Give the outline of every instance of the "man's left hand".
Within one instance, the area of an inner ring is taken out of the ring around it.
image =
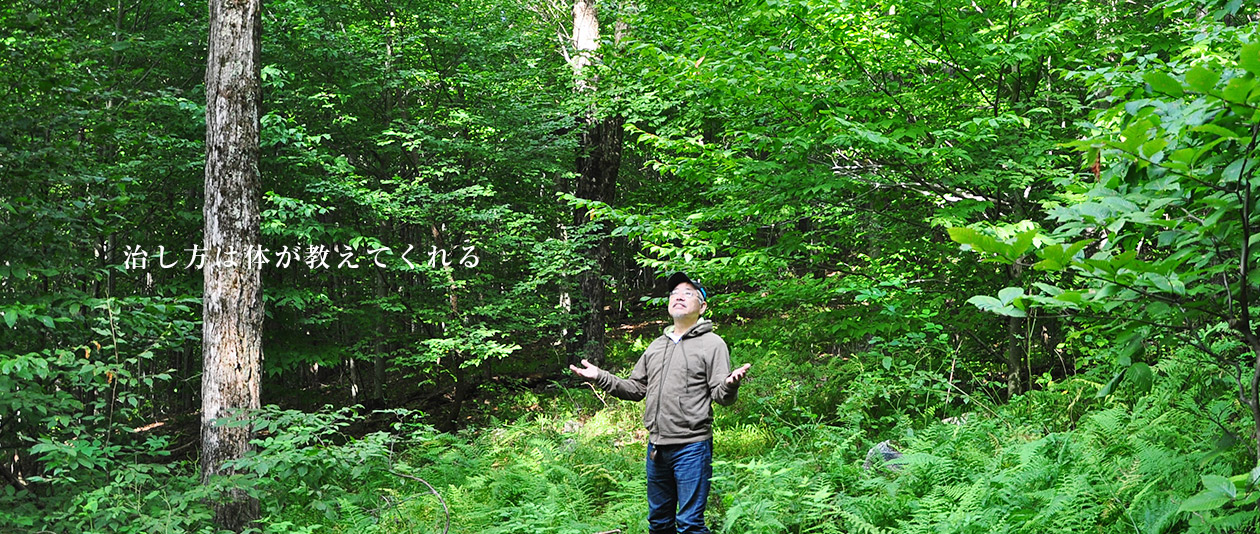
[[[738,385],[744,379],[747,372],[750,368],[752,364],[746,364],[731,373],[725,380],[725,383],[729,385]]]

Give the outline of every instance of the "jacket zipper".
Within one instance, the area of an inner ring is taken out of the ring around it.
[[[663,370],[664,374],[660,377],[656,395],[656,413],[653,420],[654,425],[658,430],[658,436],[660,433],[661,426],[659,419],[663,394],[662,393],[665,380],[667,380],[669,367],[673,359],[673,351],[679,349],[684,338],[680,338],[676,344],[672,339],[668,341],[673,345],[671,349],[666,351],[666,359],[665,366]]]

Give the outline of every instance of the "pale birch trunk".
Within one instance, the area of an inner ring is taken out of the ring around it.
[[[204,228],[206,259],[204,268],[202,410],[201,425],[201,475],[204,484],[216,475],[231,474],[222,463],[242,457],[249,449],[249,426],[224,426],[217,423],[239,411],[259,408],[260,404],[261,330],[263,316],[260,265],[249,260],[247,253],[258,249],[260,228],[259,128],[261,0],[211,0],[209,4],[210,35],[206,84],[206,150]],[[239,532],[259,518],[259,504],[241,491],[232,491],[227,501],[214,505],[216,526]]]

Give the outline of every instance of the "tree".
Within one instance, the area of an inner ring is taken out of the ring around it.
[[[626,130],[633,140],[628,156],[646,159],[647,179],[636,185],[629,176],[619,183],[615,234],[642,240],[646,267],[673,270],[684,264],[717,284],[758,290],[739,295],[724,292],[743,305],[772,309],[809,303],[827,308],[836,337],[860,346],[920,330],[923,324],[905,309],[923,309],[921,316],[946,325],[977,375],[1006,375],[1010,393],[1024,392],[1035,369],[1058,361],[1029,335],[1044,324],[1047,338],[1058,330],[1049,320],[1008,317],[1000,324],[958,305],[979,286],[1026,284],[1028,271],[994,269],[958,254],[944,234],[946,227],[1007,218],[1045,219],[1043,204],[1054,182],[1070,176],[1070,158],[1056,145],[1076,138],[1075,119],[1085,115],[1083,83],[1061,79],[1064,69],[1106,54],[1081,44],[1101,41],[1097,20],[1129,16],[1084,4],[963,2],[861,2],[853,4],[772,1],[741,5],[652,2],[629,18],[634,29],[624,53],[610,58],[602,81],[625,93]],[[869,322],[870,305],[897,319]]]
[[[261,93],[260,52],[261,0],[211,0],[209,49],[206,82],[205,254],[203,308],[203,359],[201,433],[201,473],[204,484],[216,475],[231,473],[223,468],[223,462],[243,456],[251,448],[248,426],[223,423],[241,411],[260,408],[262,304],[260,250],[259,102]],[[259,517],[259,503],[239,490],[232,490],[225,501],[215,506],[215,524],[239,532]]]
[[[1256,243],[1260,230],[1255,179],[1260,135],[1260,43],[1254,43],[1255,33],[1226,26],[1213,33],[1215,40],[1196,41],[1194,52],[1167,63],[1130,55],[1123,64],[1091,74],[1094,83],[1117,96],[1115,105],[1094,116],[1095,135],[1073,145],[1084,153],[1090,173],[1066,187],[1060,205],[1050,213],[1060,224],[1052,234],[1034,237],[1031,231],[1010,242],[965,229],[951,229],[954,239],[1007,264],[1028,261],[1033,269],[1061,276],[1058,283],[1038,283],[1026,293],[1022,288],[1004,288],[996,298],[980,294],[970,301],[983,309],[1011,317],[1037,307],[1076,316],[1086,327],[1108,332],[1116,341],[1117,375],[1097,395],[1104,398],[1122,382],[1149,389],[1157,352],[1146,347],[1179,344],[1195,348],[1200,358],[1228,375],[1240,410],[1249,415],[1253,452],[1260,459],[1260,329],[1254,316],[1260,284]],[[1187,501],[1186,511],[1207,511],[1231,502],[1233,494],[1206,508],[1203,500]],[[1260,480],[1259,459],[1247,477],[1251,486]],[[1234,430],[1221,425],[1230,441],[1238,438]]]
[[[465,420],[460,403],[491,375],[494,363],[520,346],[551,346],[573,319],[553,306],[555,296],[582,263],[567,244],[551,239],[557,226],[571,224],[572,211],[556,210],[555,177],[573,174],[574,142],[571,71],[548,44],[554,36],[509,2],[471,12],[458,6],[425,2],[329,4],[279,0],[268,4],[268,36],[263,49],[264,102],[261,167],[265,181],[263,247],[353,246],[360,269],[340,268],[334,252],[326,267],[268,265],[263,274],[268,317],[264,389],[274,384],[344,386],[352,400],[368,386],[364,363],[385,360],[388,374],[380,378],[387,402],[397,405],[450,390],[453,400],[431,411],[437,426],[452,429]]]
[[[621,162],[624,118],[618,114],[605,115],[594,102],[598,86],[597,64],[600,33],[595,0],[578,0],[574,3],[572,40],[575,50],[568,60],[574,71],[576,89],[580,98],[590,99],[578,122],[580,127],[575,196],[580,199],[612,203]],[[604,304],[606,292],[603,279],[610,255],[606,225],[601,221],[591,221],[588,210],[579,206],[574,213],[574,227],[587,226],[589,238],[593,241],[584,249],[589,267],[578,276],[585,307],[583,315],[581,357],[600,364],[604,358]],[[570,355],[571,364],[581,358]]]

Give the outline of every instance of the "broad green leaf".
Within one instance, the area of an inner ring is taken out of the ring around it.
[[[1141,147],[1141,155],[1146,158],[1150,159],[1165,148],[1168,144],[1168,140],[1162,137],[1158,137],[1145,143]]]
[[[947,230],[952,240],[961,244],[969,246],[976,251],[1002,255],[1010,249],[995,239],[974,229],[962,227],[952,227]]]
[[[1106,283],[1094,293],[1093,298],[1095,300],[1104,300],[1108,299],[1120,291],[1122,287],[1116,284]]]
[[[1043,259],[1033,265],[1033,269],[1047,271],[1057,271],[1067,267],[1071,260],[1071,256],[1062,244],[1052,244],[1041,248],[1037,252],[1038,256]]]
[[[1054,297],[1057,300],[1078,305],[1084,303],[1084,295],[1082,291],[1078,290],[1072,290],[1070,291],[1066,291]]]
[[[983,311],[1011,317],[1026,317],[1027,315],[1024,311],[1005,304],[1001,301],[994,297],[985,295],[978,295],[970,298],[967,302],[972,304]]]
[[[1232,500],[1231,498],[1212,491],[1205,491],[1186,499],[1178,509],[1178,512],[1194,512],[1214,510],[1221,508]]]
[[[1260,269],[1253,269],[1247,274],[1246,279],[1249,284],[1253,286],[1260,286]]]
[[[1076,256],[1082,252],[1085,247],[1092,243],[1095,240],[1089,239],[1075,242],[1064,251],[1064,257],[1065,263],[1069,263],[1074,260]]]
[[[1242,103],[1246,102],[1250,93],[1255,86],[1260,77],[1253,77],[1247,78],[1241,77],[1237,77],[1229,80],[1222,92],[1222,97],[1227,101],[1237,103]]]
[[[1172,292],[1172,287],[1168,277],[1157,273],[1143,273],[1142,278],[1151,282],[1160,292]]]
[[[1242,136],[1239,133],[1220,126],[1216,124],[1209,123],[1193,128],[1191,131],[1211,133],[1221,137],[1230,138],[1238,138]]]
[[[1034,282],[1034,286],[1038,288],[1046,294],[1050,296],[1057,296],[1063,293],[1063,290],[1057,287],[1047,284],[1039,282]]]
[[[1260,75],[1260,42],[1253,42],[1243,46],[1240,53],[1239,66],[1245,70],[1253,74]]]
[[[1236,497],[1236,488],[1234,483],[1224,476],[1207,474],[1200,477],[1206,490],[1215,492],[1227,497],[1232,498]]]
[[[1122,141],[1115,144],[1115,147],[1129,153],[1136,153],[1139,147],[1150,139],[1149,132],[1151,125],[1147,120],[1139,120],[1134,122],[1121,132]]]
[[[1023,255],[1032,247],[1036,234],[1036,229],[1030,229],[1017,235],[1015,243],[1010,247],[1009,252],[1010,259],[1014,260]]]
[[[998,296],[1002,305],[1010,305],[1018,298],[1024,294],[1023,288],[1013,287],[1008,287],[999,291]]]
[[[1220,74],[1201,66],[1196,66],[1186,73],[1185,77],[1187,85],[1193,89],[1202,93],[1209,93],[1216,85],[1220,78]]]
[[[1153,381],[1153,374],[1151,369],[1148,364],[1141,362],[1137,362],[1130,366],[1126,373],[1126,377],[1136,390],[1142,393],[1150,392]]]
[[[1063,269],[1067,266],[1058,259],[1044,259],[1033,264],[1032,266],[1034,270],[1045,271],[1058,271]]]
[[[991,311],[994,309],[1002,307],[1003,303],[998,299],[994,297],[986,295],[977,295],[968,299],[968,302],[974,305],[984,311]]]
[[[1157,92],[1164,93],[1176,97],[1181,97],[1184,93],[1181,83],[1165,73],[1157,71],[1152,71],[1143,75],[1143,79]]]
[[[1110,394],[1123,378],[1125,374],[1124,369],[1115,374],[1113,378],[1096,394],[1096,398],[1104,398]]]
[[[1173,151],[1168,157],[1169,161],[1183,164],[1187,167],[1193,163],[1199,153],[1199,149],[1195,148],[1183,148]]]

